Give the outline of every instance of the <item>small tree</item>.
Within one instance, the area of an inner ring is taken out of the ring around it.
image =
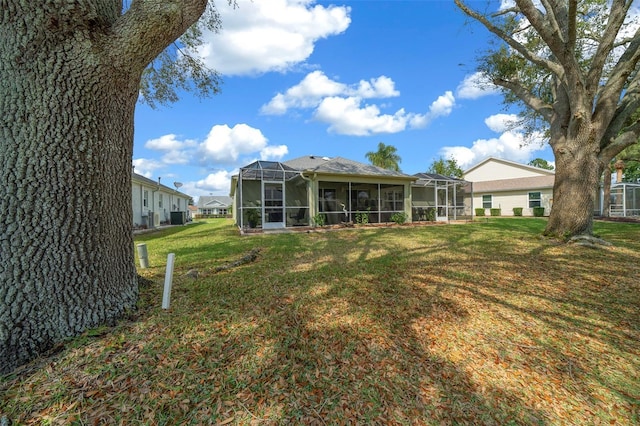
[[[460,179],[463,177],[464,172],[459,166],[455,158],[451,157],[445,160],[445,159],[441,157],[438,159],[433,161],[428,170],[428,173],[432,173],[439,174],[445,176],[452,177]]]

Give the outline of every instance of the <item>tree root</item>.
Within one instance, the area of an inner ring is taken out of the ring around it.
[[[215,273],[231,269],[241,265],[255,261],[260,251],[260,248],[253,248],[248,254],[237,260],[215,268],[213,269],[213,273]]]
[[[609,247],[613,246],[613,244],[600,238],[589,235],[578,235],[571,237],[568,241],[568,243],[574,244],[587,247],[594,248],[600,248]]]

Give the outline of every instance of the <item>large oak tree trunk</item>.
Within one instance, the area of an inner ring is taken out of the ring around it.
[[[3,195],[0,201],[0,250],[2,257],[0,268],[0,369],[7,370],[31,358],[62,339],[104,322],[114,320],[126,310],[134,307],[137,299],[137,288],[131,228],[131,166],[133,131],[133,115],[139,87],[139,76],[131,75],[124,69],[114,69],[103,63],[104,58],[91,52],[87,31],[64,34],[54,16],[41,16],[43,21],[30,22],[14,16],[15,22],[2,22],[3,27],[9,24],[15,31],[4,31],[0,75],[0,157],[0,185]],[[18,29],[21,20],[25,29]]]
[[[556,161],[555,181],[553,191],[553,204],[544,234],[562,237],[580,235],[588,235],[592,233],[594,211],[596,206],[596,197],[603,166],[598,156],[598,149],[593,137],[590,124],[585,126],[577,136],[567,140],[562,139],[552,146]]]
[[[0,217],[0,372],[5,372],[33,358],[59,341],[102,323],[113,321],[135,306],[138,294],[133,252],[131,198],[131,169],[134,112],[142,71],[148,62],[178,36],[202,13],[205,1],[199,0],[192,17],[179,8],[190,1],[133,2],[127,15],[121,15],[122,2],[110,0],[51,0],[36,4],[27,0],[4,0],[0,17]],[[169,10],[166,16],[161,14],[161,7]]]

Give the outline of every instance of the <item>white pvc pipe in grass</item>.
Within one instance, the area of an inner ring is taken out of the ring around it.
[[[175,255],[174,253],[169,253],[168,255],[166,269],[164,287],[162,306],[163,309],[169,309],[173,274]]]

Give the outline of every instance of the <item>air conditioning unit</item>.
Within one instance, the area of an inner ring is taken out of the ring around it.
[[[153,225],[154,227],[158,227],[160,224],[160,216],[158,212],[154,212],[153,215]]]

